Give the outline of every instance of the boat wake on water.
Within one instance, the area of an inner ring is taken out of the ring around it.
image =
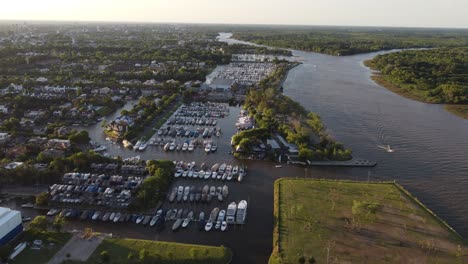
[[[391,149],[390,145],[383,146],[381,145],[377,145],[378,147],[383,149],[390,153],[395,151],[393,150],[395,149]]]

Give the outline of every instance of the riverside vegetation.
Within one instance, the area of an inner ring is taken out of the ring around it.
[[[349,27],[305,26],[301,27],[297,26],[270,27],[262,26],[264,27],[235,28],[233,38],[269,46],[294,49],[341,56],[395,49],[421,48],[452,47],[464,46],[468,45],[468,30],[464,29],[431,29],[397,28],[355,27]]]
[[[445,103],[448,110],[464,118],[468,118],[468,47],[462,47],[458,48],[446,48],[426,50],[410,50],[386,54],[377,56],[371,60],[366,61],[366,65],[380,72],[372,77],[377,83],[403,96],[413,99],[429,103]]]
[[[282,80],[291,66],[289,63],[279,62],[279,64],[275,72],[270,76],[262,81],[258,88],[250,89],[247,93],[244,107],[248,110],[249,114],[255,118],[257,128],[251,130],[240,132],[233,137],[234,144],[239,146],[244,150],[249,150],[251,145],[259,140],[264,140],[271,137],[272,134],[279,133],[286,137],[288,142],[296,144],[299,149],[299,158],[303,160],[347,160],[351,159],[351,150],[347,149],[340,143],[332,139],[326,132],[325,127],[320,118],[317,114],[306,110],[298,103],[283,95],[278,88],[281,84]]]

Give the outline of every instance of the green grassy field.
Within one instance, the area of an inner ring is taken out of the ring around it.
[[[196,245],[175,243],[154,241],[144,240],[111,238],[113,239],[105,239],[98,247],[90,258],[87,263],[101,263],[101,259],[100,255],[102,251],[107,251],[109,255],[110,263],[131,263],[138,262],[142,254],[142,250],[147,253],[147,263],[184,263],[188,264],[193,263],[202,264],[225,264],[230,261],[232,254],[230,249],[223,247],[219,247]],[[133,258],[129,260],[129,254],[133,255]]]
[[[400,187],[392,183],[371,183],[299,179],[280,179],[275,184],[275,213],[274,248],[270,263],[300,263],[298,258],[303,257],[307,260],[312,257],[319,263],[468,263],[468,249],[460,236],[441,220],[432,214],[420,203]]]
[[[25,231],[21,238],[12,246],[15,246],[21,242],[26,241],[31,242],[35,240],[35,239],[39,239],[43,241],[43,246],[41,249],[37,250],[30,249],[30,245],[18,255],[14,260],[9,262],[11,264],[29,264],[33,263],[38,264],[47,263],[63,246],[70,239],[72,235],[68,233],[43,232],[41,233],[33,234],[29,231]]]

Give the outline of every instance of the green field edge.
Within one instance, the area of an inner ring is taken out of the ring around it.
[[[361,184],[367,183],[368,184],[386,184],[395,186],[399,191],[412,201],[418,206],[430,215],[449,232],[458,239],[461,244],[468,245],[467,241],[453,228],[449,224],[421,202],[421,201],[402,186],[395,181],[380,181],[366,182],[362,181],[342,180],[318,179],[294,178],[279,178],[274,183],[274,208],[273,212],[274,216],[273,239],[273,248],[272,253],[269,259],[269,264],[281,264],[280,254],[281,250],[279,244],[280,237],[279,233],[280,215],[281,208],[280,207],[280,188],[281,182],[286,181],[317,181],[334,183]]]

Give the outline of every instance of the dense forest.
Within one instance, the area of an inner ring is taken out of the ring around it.
[[[461,48],[446,48],[426,50],[411,50],[377,56],[371,60],[366,62],[368,66],[374,69],[379,70],[381,74],[373,77],[377,82],[402,95],[418,100],[431,103],[436,103],[459,104],[448,109],[456,111],[462,116],[468,115],[468,113],[463,114],[459,111],[465,112],[468,107],[468,47]]]
[[[394,49],[417,48],[451,47],[464,46],[468,46],[468,30],[458,29],[422,29],[400,28],[375,28],[353,27],[285,27],[272,28],[270,27],[260,28],[237,28],[234,34],[234,38],[252,42],[259,44],[277,47],[288,48],[340,56]]]

